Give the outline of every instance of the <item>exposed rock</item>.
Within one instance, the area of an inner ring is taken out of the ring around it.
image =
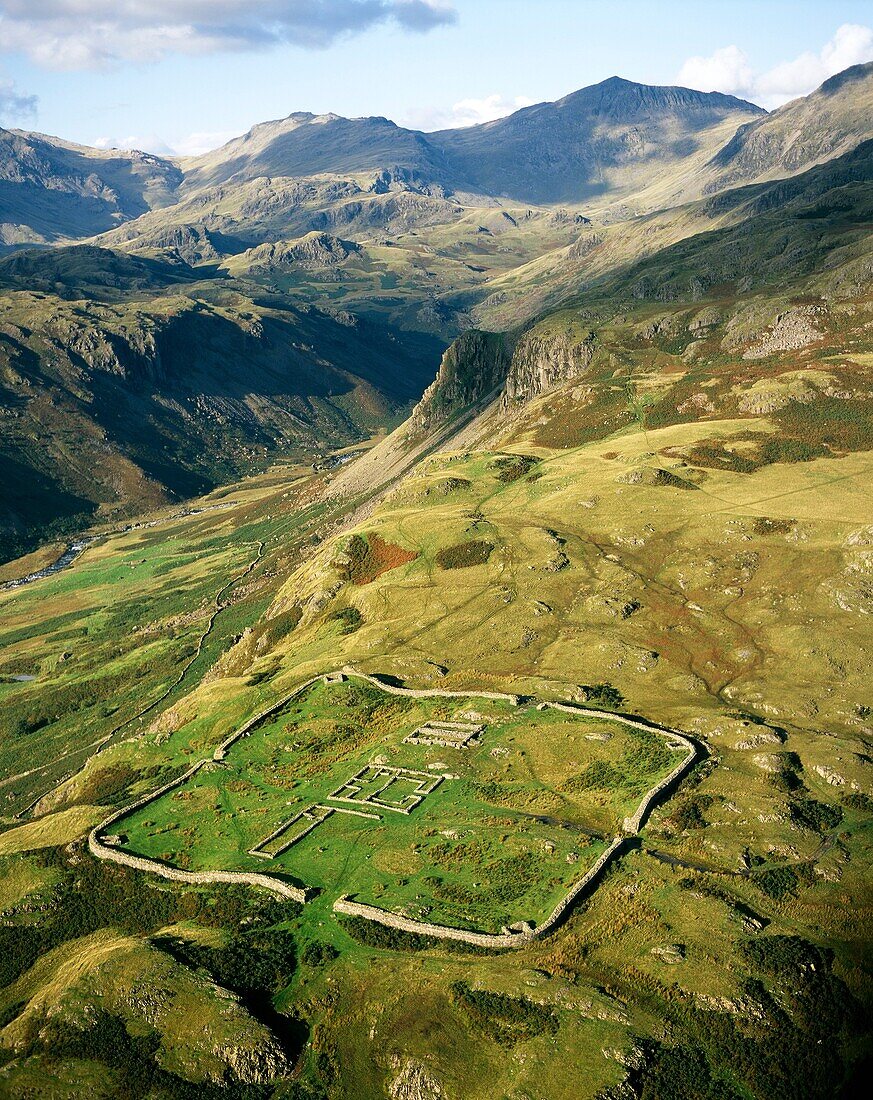
[[[388,1085],[388,1093],[392,1100],[443,1100],[445,1093],[440,1083],[427,1070],[424,1065],[411,1059],[401,1062],[398,1058],[396,1064],[400,1063],[400,1071]]]
[[[738,742],[733,746],[737,750],[744,750],[756,748],[768,744],[779,744],[784,742],[785,738],[784,734],[780,734],[772,730],[767,729],[757,732],[749,737]]]
[[[743,354],[743,359],[750,360],[768,357],[782,351],[802,349],[817,341],[822,335],[821,331],[813,322],[822,310],[815,307],[804,307],[791,310],[778,315],[769,332],[756,344],[746,350]]]
[[[447,350],[443,356],[437,378],[426,391],[410,417],[413,431],[427,431],[443,423],[456,412],[488,395],[504,381],[510,362],[510,352],[504,336],[471,329],[458,338]]]
[[[346,240],[325,232],[314,232],[297,239],[261,245],[248,251],[246,255],[252,266],[272,270],[298,266],[304,269],[334,266],[341,263],[353,255],[361,252],[361,246],[354,242]]]
[[[615,479],[617,483],[632,485],[663,486],[686,490],[696,490],[698,486],[689,481],[661,468],[647,467],[641,467],[620,475]]]
[[[535,330],[521,338],[516,346],[506,379],[503,402],[505,408],[521,405],[558,385],[577,378],[586,372],[592,360],[596,345],[596,335],[592,330],[583,335],[555,334],[542,335]]]
[[[213,1053],[218,1059],[226,1064],[230,1076],[238,1082],[248,1084],[265,1084],[287,1074],[291,1068],[285,1055],[277,1043],[272,1040],[265,1040],[252,1047],[226,1046],[214,1048]]]
[[[663,963],[674,964],[683,962],[686,956],[686,949],[684,944],[677,943],[654,946],[649,953],[658,957]]]
[[[830,785],[835,786],[842,786],[846,782],[845,777],[840,774],[828,765],[815,765],[812,769]]]

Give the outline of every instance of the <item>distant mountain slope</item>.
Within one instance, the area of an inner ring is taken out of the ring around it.
[[[558,100],[526,108],[498,121],[479,126],[426,134],[405,129],[384,118],[347,119],[334,115],[291,114],[288,118],[254,126],[247,134],[200,158],[184,162],[186,192],[265,177],[343,175],[399,169],[441,192],[458,190],[539,203],[578,202],[613,191],[624,193],[703,148],[711,156],[741,124],[764,114],[760,108],[730,96],[678,88],[651,87],[613,78]]]
[[[0,129],[0,246],[67,241],[99,233],[174,201],[174,194],[183,177],[179,168],[168,160],[143,152],[93,149],[42,135]]]
[[[577,311],[747,293],[832,270],[854,287],[869,277],[871,145],[856,145],[870,130],[871,65],[830,80],[813,96],[768,115],[729,96],[639,85],[616,79],[481,127],[423,135],[380,120],[300,115],[258,127],[206,157],[176,165],[144,154],[91,151],[34,135],[0,132],[0,233],[19,250],[0,262],[0,452],[7,490],[0,497],[7,552],[24,548],[66,515],[69,524],[142,506],[169,493],[188,496],[279,456],[311,456],[351,442],[392,421],[423,394],[445,344],[470,327],[517,333],[570,302]],[[470,339],[482,365],[477,401],[489,393],[512,342]],[[21,249],[23,241],[62,241],[78,224],[113,228],[76,247]],[[477,365],[455,348],[457,387]],[[497,190],[542,197],[540,202],[500,198]],[[578,203],[555,207],[560,195],[579,196]]]
[[[715,281],[709,262],[719,250],[721,277],[756,282],[788,267],[799,269],[800,258],[811,248],[810,263],[818,262],[817,247],[826,245],[842,211],[847,220],[864,216],[857,207],[859,185],[868,184],[873,176],[873,138],[843,155],[799,174],[738,187],[674,207],[607,225],[596,224],[583,228],[573,244],[544,255],[490,282],[491,294],[474,303],[458,295],[452,300],[456,309],[466,308],[476,325],[491,330],[510,328],[549,308],[554,308],[582,292],[596,292],[599,285],[613,286],[637,265],[658,264],[659,257],[678,256],[685,246],[696,257],[707,256],[707,263],[695,269],[690,259],[684,270],[703,287]],[[775,234],[775,244],[760,236],[764,225]],[[815,233],[824,226],[829,232],[819,241]],[[760,265],[765,253],[768,257],[766,268]]]
[[[433,180],[441,178],[446,182],[448,173],[438,150],[425,135],[403,128],[382,116],[350,119],[333,114],[318,115],[295,113],[284,119],[261,123],[213,152],[182,162],[185,174],[185,190],[189,192],[221,184],[238,183],[262,177],[309,177],[327,174],[344,175],[399,167]]]
[[[873,62],[850,68],[829,79],[810,95],[790,102],[769,115],[742,126],[731,140],[715,155],[705,171],[704,193],[711,193],[740,184],[792,175],[847,152],[863,141],[873,137]]]
[[[91,518],[129,514],[171,496],[188,496],[263,466],[276,457],[306,460],[370,436],[416,400],[434,373],[442,346],[437,340],[398,332],[339,312],[334,314],[264,294],[258,301],[205,285],[174,289],[161,265],[131,258],[76,245],[68,249],[18,253],[0,262],[0,279],[8,286],[0,301],[0,557],[14,556],[33,546],[38,537],[85,525]],[[101,266],[113,279],[100,282]],[[77,288],[70,286],[79,263]]]
[[[854,333],[845,347],[857,348],[861,357],[852,370],[864,407],[839,406],[849,422],[857,413],[860,425],[871,412],[864,350],[869,344],[869,288],[873,279],[873,140],[843,156],[791,179],[741,188],[698,203],[733,207],[742,215],[732,225],[691,235],[579,291],[532,321],[506,332],[466,333],[447,350],[440,373],[415,410],[410,423],[414,432],[444,423],[504,381],[509,406],[522,406],[549,391],[575,383],[582,406],[592,405],[591,431],[608,435],[617,426],[607,419],[598,423],[597,386],[614,391],[611,399],[623,416],[636,415],[623,386],[613,382],[630,361],[637,361],[658,403],[675,383],[679,398],[669,412],[672,422],[698,416],[715,398],[704,392],[703,404],[679,406],[691,391],[678,385],[687,375],[700,385],[699,352],[703,348],[724,374],[750,371],[742,359],[765,359],[780,352],[799,352],[833,329],[823,357],[844,344],[843,326]],[[647,358],[654,341],[676,359],[665,377],[645,373],[662,360]],[[570,408],[564,409],[568,436],[576,428]],[[595,378],[590,367],[598,354],[603,374]],[[828,430],[828,423],[810,426],[811,436]],[[736,414],[735,400],[727,394],[727,414]],[[717,325],[720,345],[711,343]],[[835,365],[845,357],[831,354]]]
[[[765,114],[761,108],[730,96],[675,87],[652,87],[614,77],[553,102],[533,105],[496,122],[429,135],[430,143],[441,150],[452,168],[455,178],[484,193],[543,203],[578,202],[617,193],[626,194],[704,148],[716,149],[738,125]]]

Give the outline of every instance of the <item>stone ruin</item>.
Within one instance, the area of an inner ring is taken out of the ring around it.
[[[443,747],[460,749],[480,743],[485,727],[482,723],[431,720],[424,723],[405,738],[403,743],[423,745],[437,745]]]
[[[442,782],[443,776],[409,769],[392,767],[385,765],[368,764],[328,796],[328,800],[377,807],[381,809],[408,814]],[[388,801],[387,793],[392,786],[405,780],[414,784],[413,789],[407,794],[394,801]],[[380,784],[367,792],[366,788],[374,784]]]

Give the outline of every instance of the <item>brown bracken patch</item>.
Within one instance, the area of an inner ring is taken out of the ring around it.
[[[385,573],[415,560],[419,552],[407,550],[399,545],[387,542],[374,532],[365,536],[353,535],[346,552],[350,560],[347,570],[347,578],[356,585],[368,584]]]

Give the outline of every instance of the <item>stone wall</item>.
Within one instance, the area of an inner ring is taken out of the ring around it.
[[[467,691],[453,691],[438,689],[413,689],[394,685],[386,683],[374,676],[347,667],[342,670],[348,675],[365,680],[389,694],[406,696],[412,698],[436,698],[459,699],[475,697],[506,702],[513,706],[519,706],[521,699],[517,694],[512,694],[471,689]]]
[[[649,812],[664,793],[691,767],[698,757],[698,747],[691,739],[675,730],[658,726],[615,713],[551,702],[541,705],[579,716],[593,717],[615,721],[627,726],[649,732],[653,732],[678,742],[686,748],[687,752],[681,763],[649,790],[643,797],[634,814],[624,820],[623,829],[626,834],[632,835],[638,832]]]
[[[522,947],[546,935],[554,929],[577,898],[599,875],[629,838],[617,835],[599,858],[573,886],[544,922],[527,931],[495,933],[483,933],[415,920],[367,904],[355,902],[344,896],[338,899],[332,907],[335,912],[364,918],[398,930],[440,939],[447,939],[487,948],[498,949]]]
[[[213,754],[213,759],[217,761],[224,759],[227,751],[241,738],[249,733],[262,721],[285,706],[300,694],[319,681],[328,682],[327,677],[319,675],[311,678],[300,685],[292,691],[259,712],[247,721],[216,747]]]
[[[693,741],[679,732],[612,712],[554,702],[540,703],[540,709],[551,708],[579,717],[589,717],[612,721],[669,738],[682,744],[688,750],[682,762],[644,796],[635,813],[623,822],[624,835],[617,835],[598,859],[572,887],[544,922],[529,930],[496,934],[482,933],[418,921],[343,897],[334,902],[334,911],[375,921],[399,930],[491,948],[519,947],[549,933],[561,920],[582,892],[595,881],[610,861],[639,829],[649,811],[661,795],[688,770],[697,758],[698,750]],[[175,881],[196,884],[231,882],[254,885],[301,903],[307,900],[307,891],[263,873],[222,871],[186,872],[147,858],[133,855],[104,843],[100,838],[117,821],[184,783],[208,761],[202,760],[195,763],[177,778],[110,815],[89,834],[88,845],[92,855]],[[219,762],[238,740],[249,733],[261,722],[318,682],[341,682],[339,677],[352,676],[368,682],[389,694],[414,698],[435,698],[458,699],[474,697],[504,701],[516,706],[522,701],[520,696],[508,693],[433,689],[412,689],[385,683],[371,675],[347,667],[338,672],[312,677],[246,721],[215,749],[212,759]]]
[[[307,896],[305,891],[266,874],[224,871],[198,872],[187,872],[144,857],[134,855],[104,843],[100,838],[111,826],[124,817],[156,800],[171,790],[180,786],[193,776],[207,761],[200,760],[175,779],[112,814],[92,830],[88,837],[88,850],[97,858],[110,861],[171,880],[191,884],[236,883],[261,887],[281,897],[303,903]]]

